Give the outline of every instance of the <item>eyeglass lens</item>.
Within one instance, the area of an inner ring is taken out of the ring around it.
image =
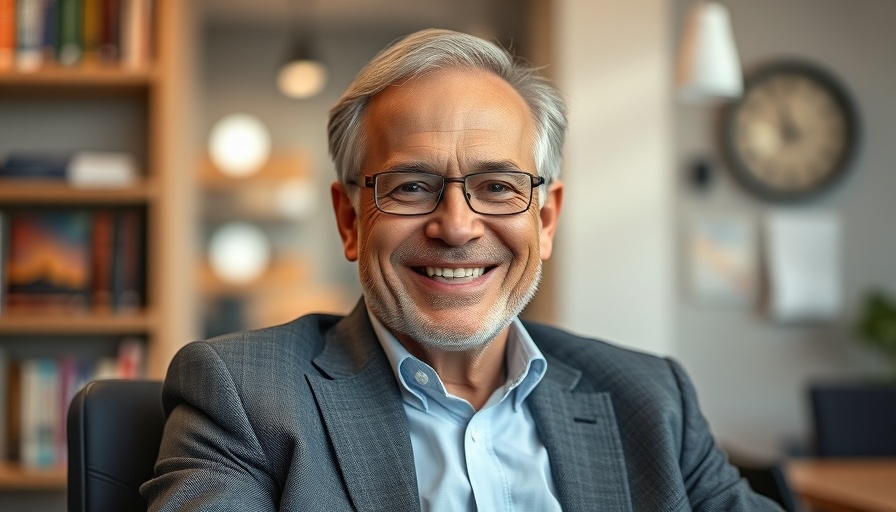
[[[430,213],[436,209],[446,182],[443,176],[424,172],[396,171],[375,175],[374,187],[378,208],[387,213],[410,215]],[[484,214],[514,214],[523,212],[528,208],[531,201],[533,185],[531,175],[521,172],[495,171],[471,174],[464,177],[464,189],[467,201],[473,211]]]

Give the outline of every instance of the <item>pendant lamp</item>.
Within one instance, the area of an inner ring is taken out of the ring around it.
[[[288,54],[277,74],[277,86],[281,93],[290,98],[303,99],[313,97],[322,91],[327,82],[328,75],[326,66],[315,57],[311,42],[311,35],[313,24],[309,15],[297,26],[290,11],[288,18],[291,27]],[[289,0],[291,5],[295,4],[298,0]]]
[[[743,76],[729,15],[728,9],[719,3],[707,0],[697,0],[690,9],[686,19],[678,56],[676,81],[679,97],[682,102],[695,104],[708,103],[740,97],[743,91]]]

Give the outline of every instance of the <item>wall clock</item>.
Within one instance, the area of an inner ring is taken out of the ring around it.
[[[723,144],[732,172],[748,191],[765,200],[776,202],[792,202],[810,198],[829,188],[848,172],[858,146],[859,132],[857,112],[847,91],[835,78],[818,67],[805,62],[783,61],[764,66],[747,79],[743,97],[726,110],[724,117]]]

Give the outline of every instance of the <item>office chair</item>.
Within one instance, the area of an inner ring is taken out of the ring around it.
[[[809,392],[814,426],[816,455],[822,457],[853,457],[896,456],[896,383],[823,384],[812,385]]]
[[[739,470],[741,477],[746,480],[754,492],[770,499],[780,505],[785,512],[798,512],[797,500],[784,471],[779,464],[772,462],[760,462],[751,458],[746,458],[739,454],[729,452],[729,462]]]
[[[146,512],[147,504],[139,493],[140,485],[152,477],[162,435],[165,418],[161,402],[162,382],[135,380],[101,380],[90,382],[76,394],[70,405],[67,418],[68,462],[68,512]]]

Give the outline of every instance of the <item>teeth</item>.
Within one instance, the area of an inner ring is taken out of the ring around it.
[[[427,266],[426,269],[426,274],[430,277],[456,278],[467,277],[478,277],[484,274],[484,268],[443,268]]]

